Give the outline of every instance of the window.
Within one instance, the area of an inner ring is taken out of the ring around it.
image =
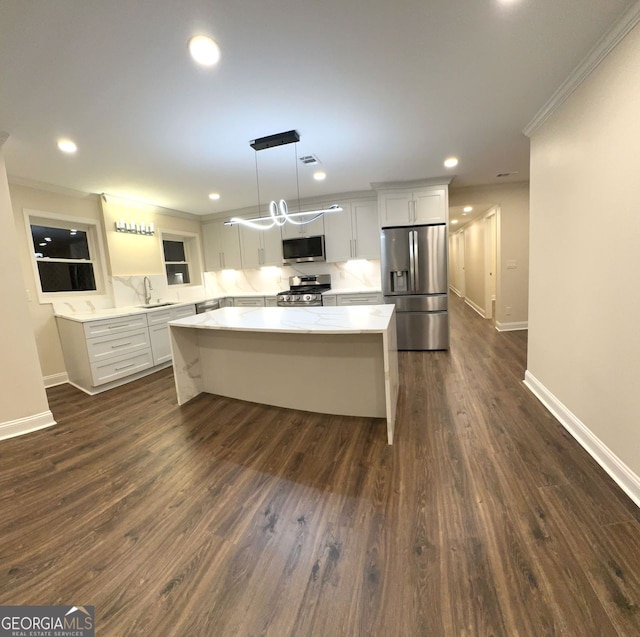
[[[173,238],[169,239],[163,237],[163,251],[168,284],[170,285],[187,284],[191,284],[189,268],[188,242],[180,238]]]
[[[29,220],[34,253],[42,293],[56,293],[93,292],[97,291],[95,267],[91,246],[93,242],[90,235],[91,231],[89,226],[51,219],[37,219],[33,217]]]

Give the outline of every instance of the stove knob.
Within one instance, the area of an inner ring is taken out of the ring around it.
[[[289,295],[281,295],[281,300],[285,302],[288,302],[290,299]]]
[[[310,294],[305,294],[304,297],[303,296],[305,302],[311,301],[312,299],[312,295]]]

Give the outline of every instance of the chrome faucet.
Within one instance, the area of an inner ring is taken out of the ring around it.
[[[151,295],[152,285],[150,279],[146,275],[143,280],[145,300],[145,305],[149,305],[151,301]],[[148,285],[148,290],[147,287],[147,283]]]

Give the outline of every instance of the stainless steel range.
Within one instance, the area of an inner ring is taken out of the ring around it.
[[[331,275],[325,274],[323,275],[293,276],[289,278],[290,290],[277,293],[277,306],[282,307],[303,306],[322,306],[322,292],[329,290],[331,287]]]

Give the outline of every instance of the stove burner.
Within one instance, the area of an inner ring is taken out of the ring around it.
[[[314,275],[302,277],[290,277],[289,281],[291,288],[277,294],[277,305],[281,307],[302,306],[322,306],[322,292],[330,289],[330,275]]]

